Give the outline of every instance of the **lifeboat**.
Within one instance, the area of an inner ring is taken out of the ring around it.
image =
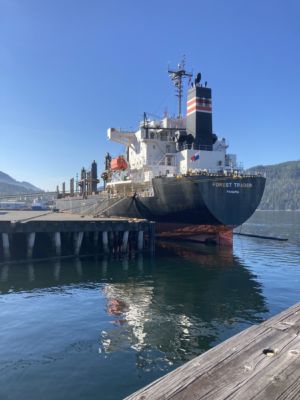
[[[110,168],[112,171],[125,170],[128,168],[128,165],[124,157],[120,156],[119,157],[113,158],[112,158],[110,166]]]

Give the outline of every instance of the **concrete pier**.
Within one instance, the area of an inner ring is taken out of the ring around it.
[[[299,333],[300,323],[300,303],[297,304],[259,325],[252,326],[178,368],[126,398],[126,400],[180,400],[184,399],[211,400],[223,400],[227,399],[244,400],[300,399],[300,337]]]
[[[2,241],[0,245],[0,260],[7,260],[32,258],[55,257],[74,255],[102,253],[108,255],[121,256],[126,253],[138,251],[154,252],[154,223],[144,220],[117,218],[104,218],[46,211],[7,211],[0,214],[0,230]]]

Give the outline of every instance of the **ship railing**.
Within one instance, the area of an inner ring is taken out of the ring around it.
[[[266,171],[256,170],[250,170],[252,171],[244,172],[244,175],[249,176],[249,175],[254,176],[260,176],[266,178],[267,176],[267,175]]]
[[[230,170],[232,171],[225,170],[215,171],[213,172],[209,170],[204,170],[192,169],[187,171],[187,173],[179,174],[173,174],[173,177],[179,178],[183,176],[197,175],[213,177],[226,178],[240,178],[255,177],[259,176],[262,177],[266,177],[266,174],[261,172],[262,171],[253,171],[249,172],[236,170]],[[168,175],[163,175],[166,176]]]
[[[186,150],[197,150],[212,151],[213,147],[212,145],[201,145],[189,144],[185,144],[178,147],[179,151]]]

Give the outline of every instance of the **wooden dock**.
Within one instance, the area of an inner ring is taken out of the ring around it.
[[[251,327],[229,339],[180,367],[126,398],[126,400],[154,400],[158,399],[187,400],[195,399],[200,400],[292,400],[300,400],[300,302],[292,307],[262,323]]]
[[[104,218],[48,211],[6,211],[0,210],[0,259],[7,260],[21,257],[30,259],[36,256],[43,257],[43,249],[46,256],[79,255],[84,251],[125,254],[132,250],[137,251],[149,250],[153,252],[154,246],[155,224],[151,221],[135,219],[115,218]]]

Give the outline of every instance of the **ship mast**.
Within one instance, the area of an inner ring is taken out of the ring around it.
[[[185,67],[185,59],[183,56],[182,62],[178,64],[177,69],[178,70],[172,70],[168,69],[168,72],[171,79],[176,88],[176,95],[178,98],[178,118],[182,118],[182,105],[183,85],[183,78],[187,77],[191,78],[193,74],[186,72]]]

